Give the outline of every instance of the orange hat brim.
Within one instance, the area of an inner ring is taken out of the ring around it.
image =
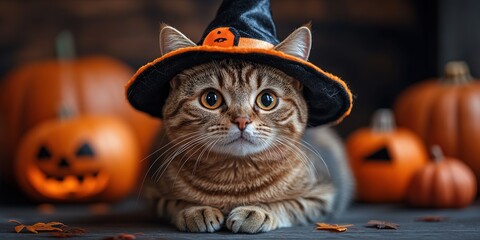
[[[140,68],[128,82],[126,86],[126,97],[135,108],[156,117],[162,117],[162,110],[170,89],[169,81],[182,71],[195,66],[216,60],[229,59],[239,59],[267,65],[278,69],[302,82],[304,86],[303,91],[309,111],[309,119],[308,126],[316,126],[329,123],[337,123],[350,114],[353,102],[353,97],[346,83],[338,77],[323,70],[309,62],[272,49],[208,46],[197,46],[178,49],[156,59]]]

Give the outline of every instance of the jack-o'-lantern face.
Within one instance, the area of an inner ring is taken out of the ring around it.
[[[40,145],[39,149],[36,155],[36,159],[37,168],[31,168],[29,174],[30,179],[35,188],[39,189],[43,189],[44,194],[52,197],[61,199],[70,198],[81,198],[91,196],[99,192],[105,188],[108,180],[108,175],[102,171],[102,165],[100,161],[97,157],[93,148],[88,142],[84,142],[71,152],[63,151],[66,149],[58,149],[54,146]]]
[[[352,169],[356,179],[356,191],[357,199],[361,201],[372,202],[401,202],[405,198],[406,192],[412,176],[415,172],[426,164],[428,160],[428,156],[421,141],[417,136],[407,129],[395,127],[391,111],[387,110],[381,110],[374,115],[372,128],[365,128],[359,129],[354,132],[347,138],[346,147]]]
[[[224,47],[232,47],[238,45],[239,37],[238,33],[233,28],[225,27],[221,27],[213,30],[206,36],[203,42],[203,45],[213,46]]]
[[[115,200],[131,191],[135,184],[139,169],[139,151],[134,136],[129,127],[119,120],[106,117],[79,117],[74,119],[64,120],[55,120],[43,123],[29,131],[23,138],[19,147],[15,164],[16,177],[22,190],[36,199],[52,201],[72,202],[102,200]]]

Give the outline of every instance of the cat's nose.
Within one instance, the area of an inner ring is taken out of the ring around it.
[[[235,117],[234,123],[236,123],[237,124],[239,129],[243,131],[246,128],[247,124],[251,123],[251,121],[249,117],[237,117],[236,119]]]

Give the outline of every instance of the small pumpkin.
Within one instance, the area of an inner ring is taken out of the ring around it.
[[[11,71],[2,82],[0,90],[0,124],[2,136],[0,140],[0,175],[8,180],[13,180],[12,169],[14,154],[21,137],[34,126],[46,120],[57,118],[58,109],[65,105],[76,114],[107,114],[117,116],[123,119],[134,129],[144,156],[148,155],[153,140],[160,126],[160,121],[135,110],[127,102],[124,95],[124,85],[133,74],[132,69],[118,60],[108,56],[97,55],[77,58],[73,53],[73,43],[70,35],[60,34],[58,40],[59,46],[58,59],[44,60],[23,65]]]
[[[434,161],[428,164],[414,175],[410,184],[407,201],[411,206],[420,207],[443,208],[461,208],[469,206],[474,200],[477,192],[477,182],[472,170],[460,160],[454,158],[444,157],[440,147],[435,145],[432,149],[432,154],[434,157]]]
[[[140,165],[140,151],[135,135],[127,124],[117,118],[102,116],[90,116],[86,115],[69,119],[57,119],[44,122],[33,128],[21,139],[14,164],[15,177],[21,189],[34,199],[44,201],[71,202],[94,201],[117,201],[132,191],[139,175]]]
[[[404,200],[411,177],[418,169],[424,166],[427,162],[428,157],[421,141],[416,135],[407,129],[401,128],[396,128],[395,125],[392,111],[388,109],[380,109],[374,113],[372,121],[372,127],[359,129],[352,133],[346,140],[346,147],[351,166],[356,180],[356,196],[359,201],[382,203],[387,202],[400,202]]]
[[[206,36],[203,42],[204,45],[214,46],[225,47],[232,47],[238,44],[239,39],[233,31],[232,28],[226,27],[221,27],[213,30]]]
[[[395,104],[395,113],[399,125],[410,129],[417,133],[422,139],[426,146],[439,145],[447,156],[455,157],[465,162],[474,172],[479,182],[480,180],[480,147],[477,146],[480,141],[480,81],[472,78],[469,72],[468,66],[463,62],[449,62],[445,67],[445,74],[442,78],[428,80],[412,86],[400,94]]]

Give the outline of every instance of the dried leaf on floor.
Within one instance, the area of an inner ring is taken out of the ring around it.
[[[332,224],[322,223],[317,223],[316,226],[316,230],[321,230],[335,232],[343,232],[347,230],[349,228],[347,227],[353,226],[353,224],[343,225]]]
[[[19,233],[24,229],[32,233],[37,233],[40,231],[57,231],[59,232],[64,231],[59,227],[65,226],[63,223],[59,222],[51,222],[47,223],[39,222],[32,225],[26,225],[16,220],[10,220],[8,221],[14,223],[18,224],[15,228],[15,232]]]
[[[132,240],[136,239],[137,234],[138,235],[142,235],[145,233],[138,233],[130,234],[122,233],[115,236],[114,236],[103,238],[103,240]]]
[[[431,216],[426,216],[420,217],[414,220],[417,220],[415,221],[430,222],[439,222],[444,221],[448,218],[447,217],[435,215],[429,215]]]
[[[60,232],[52,232],[52,235],[55,237],[60,238],[64,238],[77,237],[82,235],[88,232],[86,229],[75,227],[69,227],[65,225],[62,229],[64,231]]]
[[[372,228],[383,229],[392,229],[397,230],[399,226],[399,224],[383,221],[374,220],[370,220],[367,224],[366,227]]]

